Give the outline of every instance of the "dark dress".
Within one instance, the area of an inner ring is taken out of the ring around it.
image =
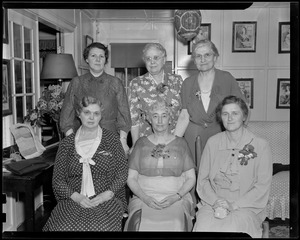
[[[94,208],[83,208],[69,197],[76,191],[80,194],[82,175],[82,164],[79,162],[80,156],[75,149],[75,133],[73,133],[61,141],[55,162],[52,184],[57,203],[42,231],[122,231],[122,220],[124,211],[127,211],[127,203],[123,193],[124,188],[128,175],[128,170],[127,163],[123,149],[120,141],[119,136],[108,130],[103,129],[101,142],[96,151],[92,159],[96,164],[90,166],[96,195],[108,190],[111,190],[114,194],[113,198],[101,204]]]
[[[131,119],[127,96],[121,80],[104,72],[98,77],[94,77],[90,72],[81,76],[75,77],[70,83],[67,90],[60,117],[60,123],[61,131],[65,133],[72,128],[75,133],[79,127],[80,123],[75,112],[74,105],[76,101],[80,100],[85,96],[90,96],[98,98],[103,105],[104,109],[102,113],[102,118],[99,124],[102,127],[118,133],[121,130],[128,133],[131,128]]]
[[[198,74],[192,76],[186,79],[183,83],[181,90],[182,109],[187,109],[190,116],[190,120],[187,128],[185,132],[184,136],[190,148],[192,154],[195,161],[195,145],[196,137],[200,134],[201,142],[202,152],[206,143],[208,138],[212,136],[221,131],[221,127],[218,123],[216,119],[216,115],[215,111],[217,106],[225,97],[230,95],[234,95],[241,98],[246,101],[246,100],[240,89],[236,80],[229,72],[215,69],[215,78],[212,87],[209,104],[207,113],[205,110],[202,101],[195,94],[200,90],[199,85],[197,80]]]

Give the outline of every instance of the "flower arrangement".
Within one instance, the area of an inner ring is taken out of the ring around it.
[[[161,157],[164,159],[168,158],[170,157],[169,152],[169,150],[166,150],[164,149],[166,145],[164,144],[160,144],[156,145],[153,149],[151,153],[151,156],[157,159]]]
[[[251,143],[253,139],[247,144],[245,145],[243,149],[239,151],[240,154],[238,156],[238,160],[239,160],[241,165],[246,165],[248,164],[248,160],[252,159],[256,157],[257,157],[257,153],[254,152],[254,148],[250,143]]]
[[[58,85],[49,85],[42,93],[42,95],[34,109],[28,110],[28,114],[24,117],[24,122],[28,122],[33,126],[39,126],[46,125],[45,122],[46,115],[50,115],[51,119],[57,123],[59,120],[61,110],[63,103],[64,98],[64,94],[62,90],[62,86]]]
[[[162,83],[158,84],[158,86],[156,87],[156,91],[160,93],[164,93],[169,87],[167,84]]]

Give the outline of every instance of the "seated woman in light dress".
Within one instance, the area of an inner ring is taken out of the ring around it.
[[[226,130],[215,135],[209,138],[203,152],[201,159],[196,189],[201,201],[198,205],[198,210],[196,220],[193,231],[210,232],[238,232],[245,233],[254,238],[262,238],[262,223],[266,217],[265,209],[268,201],[272,177],[272,161],[270,145],[267,141],[255,135],[246,128],[244,124],[248,116],[248,108],[244,100],[235,96],[227,96],[217,107],[217,117],[222,123]]]
[[[129,158],[129,170],[127,183],[133,194],[128,206],[129,216],[125,226],[125,231],[192,231],[192,220],[195,214],[193,201],[189,192],[195,184],[195,165],[188,146],[184,138],[178,137],[170,133],[169,127],[170,121],[170,109],[164,100],[158,100],[151,105],[147,112],[147,118],[152,126],[154,133],[148,136],[144,136],[139,138]]]

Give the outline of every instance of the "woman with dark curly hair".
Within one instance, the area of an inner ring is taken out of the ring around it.
[[[103,70],[108,60],[108,48],[100,42],[94,42],[85,48],[83,54],[83,58],[89,66],[89,72],[81,76],[75,77],[69,84],[65,97],[60,118],[60,125],[61,129],[65,134],[67,136],[78,129],[80,125],[79,121],[76,117],[74,106],[76,99],[82,99],[82,97],[88,95],[98,98],[102,102],[104,110],[103,109],[100,125],[105,128],[119,134],[121,142],[126,154],[130,148],[127,145],[127,135],[131,127],[131,120],[128,102],[126,92],[120,79],[117,78],[108,74]]]

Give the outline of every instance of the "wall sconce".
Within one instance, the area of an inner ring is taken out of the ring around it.
[[[64,79],[71,79],[76,76],[78,75],[77,72],[73,58],[72,54],[67,54],[62,53],[58,54],[47,54],[43,64],[43,66],[40,78],[43,79],[58,79],[59,84],[62,85],[63,78]]]

